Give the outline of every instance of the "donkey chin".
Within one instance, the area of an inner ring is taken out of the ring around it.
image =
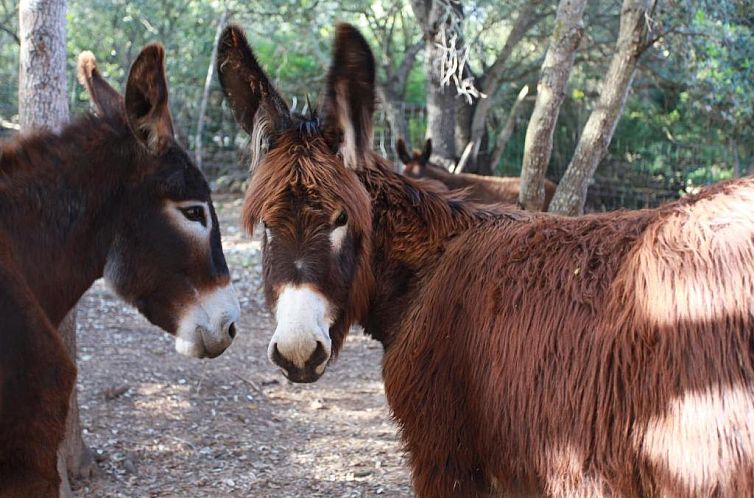
[[[198,300],[186,308],[181,318],[177,329],[175,346],[177,352],[187,356],[198,358],[214,358],[223,353],[231,344],[236,334],[236,323],[240,316],[240,306],[232,286],[228,285],[199,296]]]

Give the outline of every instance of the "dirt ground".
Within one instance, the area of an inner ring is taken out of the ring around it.
[[[100,280],[84,297],[79,309],[79,395],[84,437],[99,459],[99,472],[96,478],[72,482],[75,497],[332,497],[411,496],[408,472],[386,404],[380,376],[381,345],[355,331],[350,335],[339,358],[316,384],[291,384],[266,359],[266,350],[274,325],[261,297],[260,246],[242,233],[239,226],[240,199],[225,198],[215,202],[223,231],[225,252],[241,302],[242,316],[236,341],[221,357],[213,360],[194,360],[176,354],[173,339],[118,300]]]

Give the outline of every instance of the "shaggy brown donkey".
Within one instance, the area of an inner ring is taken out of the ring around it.
[[[57,498],[60,480],[56,471],[56,451],[63,437],[69,396],[75,380],[75,370],[55,329],[91,284],[103,275],[118,294],[134,305],[152,322],[176,336],[176,349],[191,356],[218,356],[232,341],[239,310],[222,250],[219,229],[206,180],[173,138],[161,47],[154,44],[143,49],[131,68],[124,99],[101,78],[90,53],[82,54],[79,63],[80,76],[97,108],[97,115],[85,115],[64,128],[61,133],[40,132],[18,138],[0,147],[0,498]]]
[[[463,173],[454,174],[441,167],[430,162],[432,147],[431,139],[427,139],[423,150],[409,153],[404,141],[399,139],[397,145],[397,151],[399,159],[404,165],[403,175],[413,178],[424,178],[438,181],[448,189],[455,190],[465,189],[468,200],[484,204],[500,203],[513,205],[517,205],[520,189],[520,177],[497,177]],[[549,180],[545,179],[545,202],[543,210],[547,210],[550,202],[555,193],[556,184]]]
[[[261,221],[265,224],[263,267],[266,298],[278,321],[268,352],[289,378],[301,382],[316,381],[340,347],[351,324],[357,322],[384,345],[384,388],[408,451],[416,494],[424,498],[482,496],[492,494],[562,497],[752,497],[754,488],[754,178],[719,185],[659,209],[566,218],[499,207],[496,213],[426,189],[414,180],[398,175],[370,149],[374,104],[374,61],[366,42],[353,27],[337,27],[333,57],[319,116],[291,116],[254,58],[239,28],[226,29],[219,52],[220,79],[240,122],[255,139],[254,171],[243,208],[248,231]]]

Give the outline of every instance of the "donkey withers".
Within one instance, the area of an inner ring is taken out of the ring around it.
[[[69,397],[75,381],[75,369],[55,328],[95,279],[103,276],[118,294],[141,311],[153,323],[176,336],[176,350],[193,357],[213,357],[222,353],[235,337],[239,308],[222,250],[219,228],[206,180],[174,138],[163,65],[164,51],[159,45],[148,45],[131,66],[124,98],[103,80],[90,53],[81,54],[78,73],[98,111],[78,118],[59,133],[42,131],[17,138],[0,147],[0,498],[57,497],[59,482],[56,466],[56,451],[63,437]]]

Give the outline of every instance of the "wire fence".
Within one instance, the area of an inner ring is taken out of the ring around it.
[[[677,198],[695,186],[711,183],[732,174],[730,152],[728,148],[665,143],[659,155],[663,159],[662,164],[657,164],[657,154],[651,160],[621,149],[620,144],[615,144],[598,169],[588,190],[587,211],[606,211],[623,208],[635,209],[655,206]],[[208,105],[203,135],[203,168],[215,189],[241,192],[247,180],[247,160],[242,156],[246,146],[246,136],[235,122],[219,88],[213,88]],[[192,111],[198,108],[198,103],[192,101],[196,89],[184,92],[182,88],[172,88],[172,106],[181,110],[174,115],[176,133],[179,141],[193,151],[195,146],[196,116]],[[17,121],[15,79],[0,77],[0,138],[11,136],[15,131],[9,124]],[[385,112],[378,110],[375,119],[374,149],[389,160],[396,160],[396,144],[398,137],[392,135]],[[408,125],[409,136],[403,138],[416,147],[423,145],[427,119],[426,110],[423,106],[406,103],[402,108]],[[508,164],[499,168],[498,174],[518,177],[523,144],[523,130],[519,129],[509,145]],[[71,115],[89,110],[89,103],[72,80],[69,87]],[[546,176],[557,183],[567,167],[567,154],[554,154]]]

